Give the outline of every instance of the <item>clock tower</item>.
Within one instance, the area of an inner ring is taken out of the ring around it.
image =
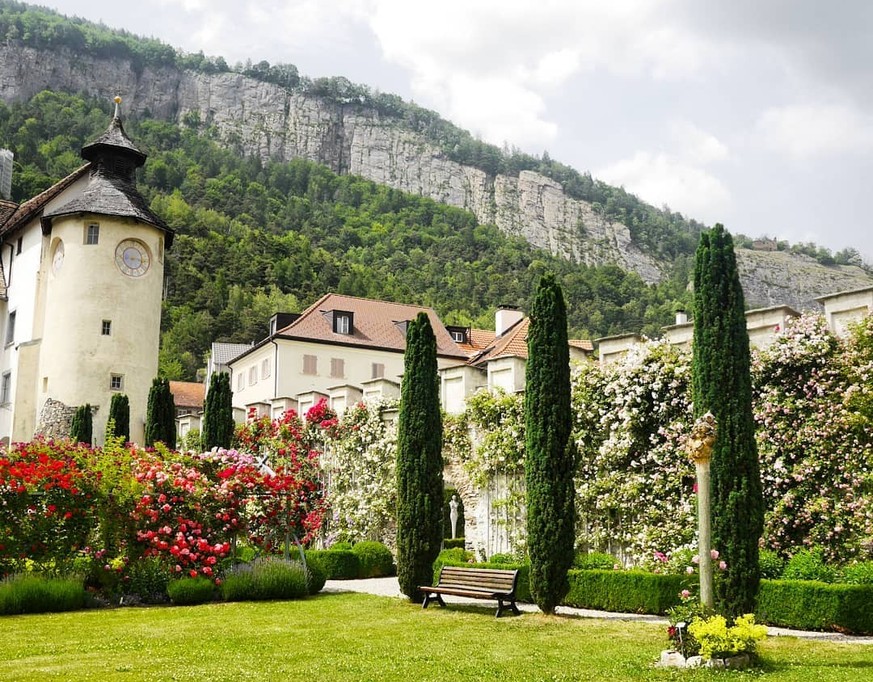
[[[103,444],[112,394],[123,393],[129,397],[131,440],[142,444],[148,392],[157,371],[165,252],[171,245],[173,233],[149,208],[135,187],[135,171],[146,161],[146,155],[135,146],[124,131],[116,100],[116,111],[105,133],[80,151],[87,163],[66,191],[43,210],[40,220],[44,253],[39,267],[33,337],[39,356],[32,352],[35,423],[31,433],[52,432],[45,427],[52,417],[46,413],[58,405],[71,408],[88,403],[95,409],[93,420],[95,444]],[[12,435],[27,431],[27,425],[21,422]]]

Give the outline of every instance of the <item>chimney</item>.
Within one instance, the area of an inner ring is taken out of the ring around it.
[[[688,318],[687,313],[683,310],[677,310],[675,316],[675,325],[683,325],[688,322]]]
[[[523,319],[524,315],[518,306],[502,305],[497,308],[495,319],[496,336],[502,336],[507,330],[518,322]]]

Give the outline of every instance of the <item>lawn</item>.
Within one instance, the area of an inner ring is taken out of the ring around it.
[[[493,608],[473,606],[423,609],[402,600],[356,594],[323,594],[303,601],[256,603],[223,603],[194,607],[129,608],[0,618],[0,679],[5,680],[326,680],[435,680],[653,680],[750,679],[816,681],[873,679],[873,645],[820,642],[784,637],[770,639],[761,646],[763,672],[730,672],[658,670],[651,665],[664,645],[664,627],[646,623],[606,621],[532,614],[494,619]]]

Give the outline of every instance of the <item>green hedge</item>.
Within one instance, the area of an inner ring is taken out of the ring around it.
[[[762,580],[758,594],[756,616],[759,621],[773,625],[810,630],[835,630],[861,634],[873,634],[873,585],[830,584],[812,581]]]
[[[359,578],[368,578],[389,576],[394,575],[395,571],[393,556],[387,546],[382,543],[373,541],[362,541],[355,544],[351,550],[359,559]]]
[[[350,550],[306,550],[307,563],[314,557],[319,564],[324,570],[327,579],[331,580],[342,579],[357,579],[361,571],[360,560],[357,554]]]
[[[684,576],[672,574],[657,574],[639,571],[603,570],[568,570],[570,589],[562,604],[568,606],[616,612],[662,614],[680,601],[679,594],[683,588]]]
[[[561,604],[568,606],[621,612],[662,614],[680,601],[679,597],[685,577],[680,575],[665,575],[631,571],[601,570],[569,570],[570,591]],[[531,602],[529,582],[530,564],[482,563],[471,563],[465,560],[471,555],[459,549],[442,551],[434,564],[434,585],[438,580],[440,569],[445,565],[452,566],[503,569],[520,569],[519,581],[516,594],[518,601]]]
[[[443,549],[465,548],[465,540],[462,536],[458,538],[445,538],[443,541]]]

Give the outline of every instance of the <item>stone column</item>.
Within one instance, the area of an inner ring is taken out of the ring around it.
[[[714,608],[713,579],[711,548],[710,468],[713,445],[716,437],[716,424],[714,416],[708,412],[696,422],[686,442],[686,452],[695,464],[697,481],[699,562],[700,598],[701,603],[710,608]]]

